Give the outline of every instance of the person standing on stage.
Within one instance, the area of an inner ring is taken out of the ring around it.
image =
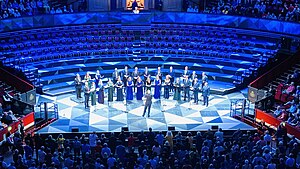
[[[128,65],[127,67],[126,65],[121,75],[123,80],[122,80],[124,84],[124,87],[128,86],[127,85],[127,81],[130,76],[130,73],[128,69]]]
[[[156,99],[160,99],[161,89],[161,80],[159,75],[156,75],[156,79],[154,81],[154,98]]]
[[[87,72],[85,76],[84,77],[85,82],[88,82],[89,88],[91,87],[91,77],[89,73]]]
[[[144,97],[145,103],[144,111],[143,114],[143,118],[145,116],[146,112],[147,108],[148,110],[148,117],[150,117],[150,112],[152,101],[152,97],[150,89],[149,91],[148,89]]]
[[[194,96],[194,103],[197,104],[198,104],[198,99],[199,101],[198,97],[199,89],[200,89],[200,85],[197,78],[195,78],[193,83],[192,88]]]
[[[202,83],[201,88],[203,88],[205,82],[208,82],[208,77],[205,72],[202,72]]]
[[[117,89],[117,100],[115,101],[123,101],[124,100],[123,91],[123,86],[124,86],[122,81],[121,80],[120,76],[119,75],[118,80],[115,85],[115,86]]]
[[[140,77],[138,76],[137,82],[137,86],[136,84],[137,88],[136,99],[138,100],[142,100],[143,94],[143,83]]]
[[[189,80],[187,75],[185,76],[183,77],[185,77],[183,81],[184,96],[184,100],[185,102],[187,97],[188,101],[190,101],[190,88],[191,84]]]
[[[159,76],[159,78],[162,82],[162,77],[163,75],[161,71],[161,67],[158,67],[157,69],[156,76]]]
[[[100,104],[104,104],[104,87],[103,83],[101,79],[99,79],[97,91],[98,91],[98,103]]]
[[[90,88],[88,82],[85,82],[84,92],[85,102],[85,108],[88,108],[89,106],[90,91]]]
[[[181,87],[180,78],[176,78],[176,80],[174,84],[174,96],[173,100],[175,100],[180,101],[181,99]]]
[[[112,102],[113,101],[114,89],[114,84],[110,78],[109,77],[107,85],[108,91],[108,102]]]
[[[91,101],[91,105],[94,106],[96,105],[96,87],[95,82],[92,82],[90,90]]]
[[[185,77],[189,78],[190,74],[190,71],[188,70],[188,66],[185,66],[185,68],[183,72],[183,76],[182,74],[183,78],[187,78]]]
[[[100,74],[100,70],[97,70],[95,75],[95,79],[96,89],[98,86],[100,78],[101,79],[105,77]]]
[[[146,83],[146,82],[149,76],[150,78],[150,82],[151,80],[151,76],[149,72],[148,67],[145,67],[145,69],[143,75],[143,79],[145,85]],[[146,84],[145,86],[144,88],[144,92],[148,91],[147,90]]]
[[[164,97],[165,99],[169,99],[169,94],[170,90],[171,82],[169,75],[167,75],[164,83]]]
[[[203,101],[203,105],[206,105],[207,108],[208,105],[209,98],[210,92],[210,87],[208,86],[208,82],[205,82],[203,87],[202,90]]]
[[[174,89],[174,85],[175,73],[172,66],[171,65],[168,73],[170,80],[170,88],[172,92]]]
[[[119,77],[119,73],[117,68],[116,67],[113,73],[112,72],[112,77],[113,79],[112,80],[115,85],[116,83],[117,82]]]
[[[75,80],[74,80],[76,92],[77,99],[83,98],[81,96],[82,83],[80,75],[77,73],[76,76]]]
[[[134,92],[136,92],[137,80],[138,79],[140,74],[139,75],[138,67],[135,67],[135,69],[133,73],[132,74],[134,86]]]
[[[133,82],[130,76],[127,81],[126,90],[126,100],[133,100]]]
[[[151,87],[152,83],[151,85],[151,80],[150,76],[148,76],[145,82],[145,88],[146,90],[144,91],[150,90],[151,92]]]
[[[193,71],[191,77],[192,85],[194,85],[195,80],[197,77],[196,71]]]

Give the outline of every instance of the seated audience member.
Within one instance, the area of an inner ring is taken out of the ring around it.
[[[279,117],[277,117],[279,120],[286,121],[288,117],[288,113],[284,111],[284,113],[283,111]]]
[[[55,12],[55,13],[60,14],[64,12],[60,9],[62,8],[57,8]]]
[[[194,12],[196,13],[200,12],[199,11],[197,4],[194,8]]]
[[[13,121],[11,117],[9,116],[7,112],[4,112],[4,113],[1,119],[1,122],[7,125],[10,125]]]
[[[292,94],[294,92],[295,88],[294,82],[291,82],[290,85],[286,86],[288,87],[283,91],[283,93],[291,95],[289,94]]]
[[[40,0],[39,0],[35,3],[37,4],[37,8],[39,13],[43,13],[43,2]]]
[[[6,10],[5,10],[3,14],[3,19],[5,19],[9,17],[9,15]]]
[[[17,10],[15,10],[14,15],[14,17],[21,17],[21,15],[19,11]]]
[[[297,86],[296,88],[295,95],[296,95],[300,96],[300,86]]]
[[[72,13],[74,12],[73,9],[72,3],[70,6],[69,4],[69,12]]]
[[[69,12],[66,6],[63,6],[63,13],[69,13]]]
[[[52,7],[50,13],[51,14],[55,14],[56,12],[54,8],[55,7]]]
[[[187,10],[187,12],[194,12],[194,10],[190,4]]]
[[[45,11],[46,14],[50,12],[50,7],[48,3],[48,0],[43,0],[43,7]]]
[[[297,110],[297,105],[295,101],[296,100],[291,100],[293,101],[290,101],[284,104],[285,105],[290,105],[289,109],[288,107],[288,112],[291,113],[295,113]]]
[[[282,113],[282,111],[281,106],[277,106],[276,110],[274,111],[274,115],[276,118],[280,116]]]

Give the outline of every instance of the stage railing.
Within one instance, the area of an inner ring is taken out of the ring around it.
[[[0,32],[7,32],[28,29],[34,29],[44,27],[53,27],[71,25],[99,24],[114,23],[120,23],[123,25],[148,25],[152,23],[171,23],[186,24],[209,25],[236,28],[257,30],[267,32],[273,32],[285,35],[292,35],[295,37],[300,37],[299,23],[288,22],[276,20],[270,20],[266,19],[226,15],[206,14],[175,12],[153,12],[136,14],[125,12],[90,12],[86,13],[76,13],[64,14],[46,15],[26,17],[8,19],[0,20]]]
[[[263,121],[273,127],[277,128],[283,121],[280,120],[276,118],[271,114],[266,112],[259,109],[255,109],[255,115],[256,121]],[[285,126],[287,130],[288,134],[293,135],[297,138],[300,139],[300,130],[291,125],[287,123],[285,123]]]
[[[297,53],[291,56],[290,56],[282,62],[273,68],[256,79],[252,82],[251,82],[249,86],[253,87],[257,89],[260,89],[267,85],[267,84],[271,82],[277,77],[292,67],[290,66],[292,65],[299,61],[300,57],[300,52],[297,52]],[[278,56],[281,57],[285,57],[283,56]]]
[[[0,68],[0,72],[1,76],[0,75],[0,80],[13,87],[19,92],[21,92],[21,93],[18,97],[14,97],[14,99],[16,99],[18,101],[25,102],[23,103],[33,106],[31,105],[35,105],[36,99],[36,91],[34,87],[34,86],[22,79],[11,73],[3,68]]]
[[[282,74],[291,68],[295,63],[299,62],[300,58],[300,53],[298,50],[298,52],[291,56],[289,56],[276,66],[259,77],[249,84],[248,89],[248,99],[253,103],[261,100],[266,97],[267,97],[267,93],[263,90],[260,90],[267,85]],[[279,56],[278,59],[281,59],[281,57],[285,57],[285,55],[281,55],[283,56]]]

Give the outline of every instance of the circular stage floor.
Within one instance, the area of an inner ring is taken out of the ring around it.
[[[96,106],[85,109],[83,103],[73,101],[74,95],[70,94],[60,95],[62,96],[52,97],[44,95],[37,96],[37,102],[53,102],[58,104],[59,115],[59,119],[38,131],[40,133],[64,133],[71,132],[73,128],[78,128],[80,132],[90,132],[94,131],[101,132],[120,132],[123,127],[128,127],[130,132],[135,132],[143,130],[148,130],[149,127],[152,127],[154,131],[167,131],[168,127],[175,127],[175,131],[203,131],[209,129],[213,126],[217,125],[224,130],[235,130],[239,128],[242,130],[254,130],[254,128],[231,117],[230,116],[230,107],[231,99],[241,99],[245,97],[242,91],[223,96],[215,95],[211,95],[208,107],[202,105],[203,101],[200,101],[198,105],[188,102],[180,101],[174,101],[172,95],[168,101],[164,99],[158,100],[153,100],[150,117],[142,117],[144,107],[142,101],[135,100],[127,102],[128,103],[114,101],[109,103],[109,106],[106,99],[104,104],[97,104]],[[35,111],[38,112],[39,108]]]

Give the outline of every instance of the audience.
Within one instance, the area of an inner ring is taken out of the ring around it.
[[[129,138],[134,138],[134,144],[130,143],[130,147],[119,138],[110,133],[104,134],[105,139],[100,141],[99,133],[94,132],[87,137],[84,137],[81,144],[77,136],[73,140],[66,139],[62,142],[63,135],[59,134],[57,141],[50,134],[45,140],[39,136],[41,140],[39,149],[36,145],[29,143],[33,138],[30,134],[23,142],[18,133],[13,136],[14,141],[12,145],[13,160],[9,165],[0,155],[0,163],[2,163],[2,168],[12,168],[49,169],[55,168],[59,169],[76,168],[94,169],[133,168],[153,168],[157,169],[172,168],[182,168],[225,169],[229,168],[256,169],[295,168],[300,167],[296,163],[296,158],[299,151],[299,145],[295,137],[288,139],[284,124],[281,124],[274,136],[267,130],[261,134],[257,133],[251,134],[251,132],[243,133],[239,130],[235,131],[232,136],[225,135],[221,129],[215,132],[209,130],[205,132],[197,132],[195,136],[190,132],[185,133],[168,131],[164,138],[162,132],[158,132],[153,146],[147,143],[150,136],[142,132],[138,134],[130,133]],[[116,148],[115,153],[111,151],[109,144],[110,136],[116,139]],[[127,137],[129,133],[122,132],[121,138],[123,134]],[[35,148],[37,148],[37,156],[33,153]],[[271,145],[272,139],[277,140],[272,143],[277,145]],[[97,142],[96,147],[92,148],[90,147]],[[170,142],[174,144],[170,148]],[[177,138],[172,135],[176,134]]]
[[[209,2],[206,4],[206,8],[203,11],[203,13],[220,14],[237,15],[253,17],[270,19],[288,21],[294,21],[299,22],[300,20],[299,16],[300,12],[299,5],[300,2],[296,0],[275,0],[261,1],[257,0],[249,1],[237,1],[223,0],[219,0],[218,4],[214,6],[210,7],[211,6]],[[196,5],[193,9],[192,5],[188,5],[185,10],[188,12],[198,12],[198,8]]]
[[[73,9],[72,5],[67,6],[63,6],[63,10],[59,7],[56,8],[52,7],[51,10],[49,5],[48,0],[0,0],[0,19],[14,18],[15,17],[28,16],[44,14],[48,14],[48,13],[52,14],[59,13],[70,13],[74,12]]]
[[[300,10],[299,5],[299,1],[295,0],[284,0],[254,1],[239,1],[219,0],[218,4],[211,7],[210,3],[208,2],[205,9],[200,11],[197,5],[193,4],[193,7],[187,0],[185,3],[187,7],[184,7],[187,12],[193,12],[197,13],[199,12],[215,14],[220,14],[237,15],[253,17],[262,18],[281,20],[288,21],[294,21],[299,22],[300,18],[299,19]],[[0,19],[5,19],[10,17],[31,16],[31,15],[63,13],[70,13],[74,12],[72,5],[59,7],[55,8],[49,6],[48,0],[29,0],[25,1],[21,0],[4,0],[0,2]],[[87,7],[87,2],[88,1],[84,0],[79,1],[78,11],[86,11]]]

